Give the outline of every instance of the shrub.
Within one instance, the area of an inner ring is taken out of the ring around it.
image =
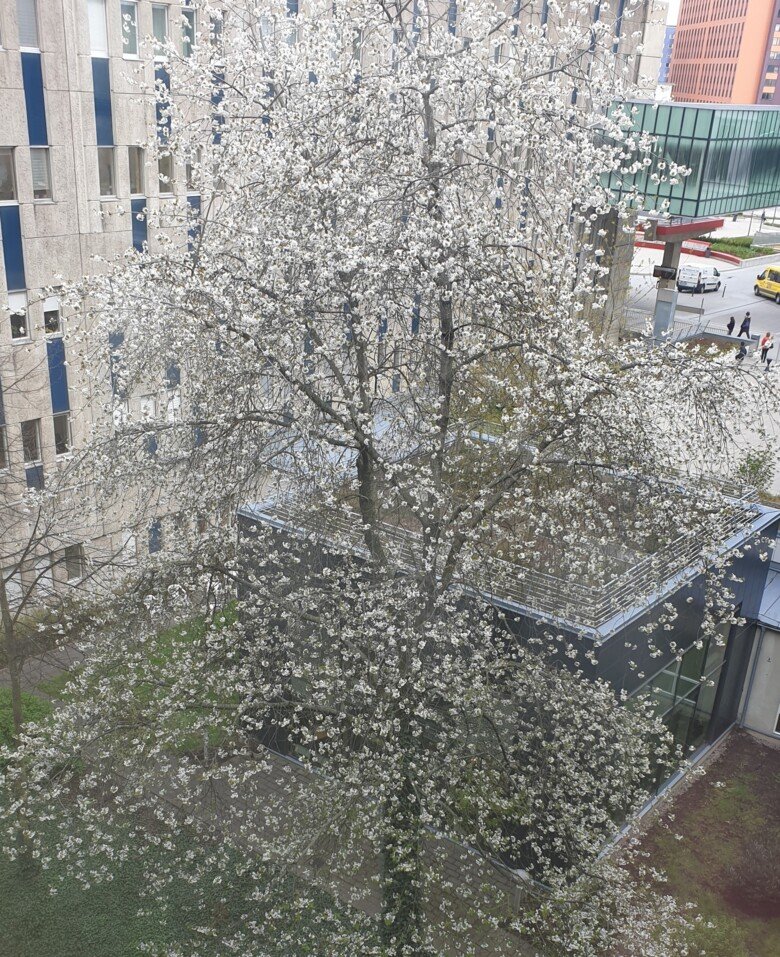
[[[0,688],[0,747],[11,744],[13,740],[13,720],[11,696],[10,690],[6,688]],[[27,693],[22,693],[23,710],[25,721],[35,722],[45,718],[51,713],[51,707],[47,702]]]

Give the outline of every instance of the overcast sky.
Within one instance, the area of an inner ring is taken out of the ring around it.
[[[672,24],[676,24],[680,0],[670,0],[669,6],[669,10],[667,19],[667,23]]]

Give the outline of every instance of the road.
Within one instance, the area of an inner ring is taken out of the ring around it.
[[[780,338],[780,306],[770,299],[756,297],[752,291],[757,274],[766,267],[764,259],[759,266],[749,263],[739,268],[713,259],[689,256],[681,256],[681,265],[701,266],[704,262],[721,270],[721,291],[695,295],[681,292],[678,305],[703,307],[705,318],[709,319],[712,328],[724,330],[730,316],[735,315],[737,331],[746,311],[750,311],[752,319],[751,333],[760,334],[768,330]],[[656,281],[652,277],[652,266],[661,262],[661,251],[638,249],[633,260],[631,283],[632,291],[630,305],[637,308],[646,308],[652,314],[655,301]],[[780,252],[776,259],[780,263]]]

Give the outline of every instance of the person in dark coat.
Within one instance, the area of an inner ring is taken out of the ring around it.
[[[734,316],[731,316],[727,324],[727,331],[728,335],[732,335],[735,325],[735,320]]]
[[[736,362],[741,362],[747,356],[747,351],[746,344],[742,343],[735,357]]]
[[[749,339],[750,337],[750,325],[751,321],[750,312],[748,311],[742,321],[738,335],[740,338],[743,334]]]

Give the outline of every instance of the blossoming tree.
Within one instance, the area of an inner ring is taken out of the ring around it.
[[[104,617],[64,706],[8,766],[7,777],[26,794],[12,808],[42,856],[61,853],[85,879],[104,879],[109,870],[95,863],[160,844],[160,828],[197,836],[170,868],[149,873],[153,890],[209,872],[227,889],[251,877],[243,927],[221,932],[225,953],[305,952],[416,955],[468,953],[675,954],[685,925],[670,901],[642,886],[643,865],[596,855],[639,803],[656,761],[668,759],[668,741],[647,707],[626,708],[611,688],[584,675],[585,655],[557,635],[554,615],[519,642],[489,599],[510,582],[530,589],[533,575],[603,583],[614,571],[616,537],[630,553],[689,532],[699,535],[703,553],[716,545],[732,506],[715,488],[678,478],[688,463],[729,459],[731,423],[722,410],[755,408],[756,386],[724,360],[670,343],[620,342],[600,329],[603,217],[628,218],[604,183],[641,161],[646,146],[610,108],[627,93],[612,24],[585,5],[550,6],[547,26],[480,0],[457,3],[314,2],[299,10],[246,0],[213,13],[209,40],[183,60],[169,51],[169,81],[156,84],[159,130],[150,148],[173,156],[190,194],[154,215],[155,241],[84,287],[83,360],[100,389],[112,340],[113,416],[94,440],[90,479],[104,503],[120,501],[130,488],[147,490],[155,548]],[[31,823],[42,806],[61,828],[55,844]],[[157,401],[134,416],[131,396],[156,390]]]

